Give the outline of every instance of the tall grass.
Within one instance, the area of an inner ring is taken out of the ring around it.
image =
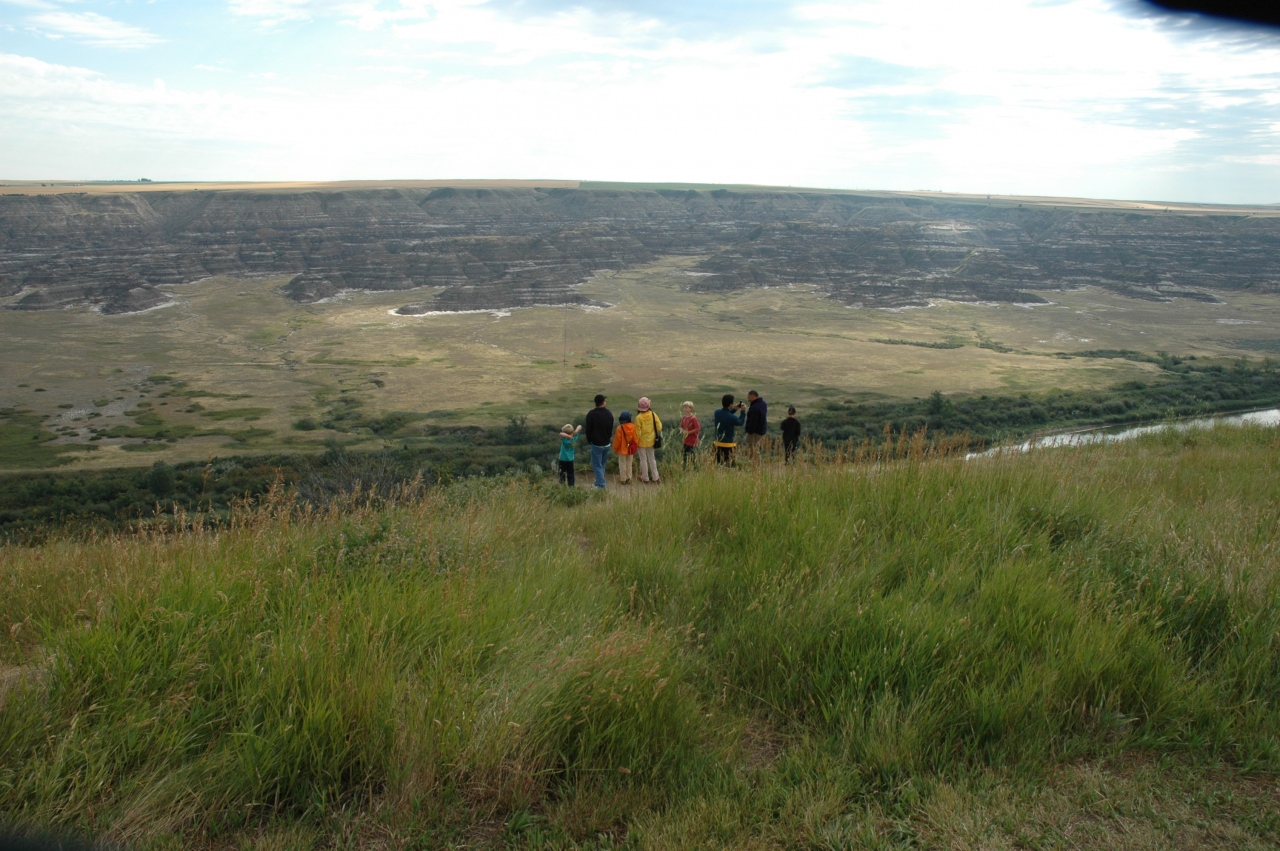
[[[827,846],[894,839],[893,824],[942,782],[992,769],[1038,776],[1065,761],[1133,752],[1175,753],[1270,772],[1280,768],[1280,593],[1276,577],[1280,516],[1280,438],[1273,430],[1227,429],[1153,436],[1127,446],[1087,447],[964,461],[953,450],[905,438],[873,456],[855,449],[784,468],[774,461],[667,473],[665,484],[646,493],[567,506],[544,484],[471,481],[376,508],[354,504],[303,513],[279,492],[220,532],[193,524],[146,534],[0,550],[0,623],[11,625],[3,654],[23,672],[9,674],[0,719],[0,808],[12,825],[74,829],[136,844],[213,843],[274,832],[295,842],[480,843],[674,847],[726,844]]]

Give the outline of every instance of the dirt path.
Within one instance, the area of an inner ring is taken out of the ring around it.
[[[41,679],[48,664],[48,659],[43,657],[43,651],[36,654],[36,661],[26,665],[9,665],[0,663],[0,710],[4,707],[8,694],[21,688],[26,683],[36,683]]]

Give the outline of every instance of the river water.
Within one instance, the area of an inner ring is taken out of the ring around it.
[[[1025,452],[1035,448],[1046,448],[1118,442],[1171,429],[1182,431],[1212,427],[1219,424],[1240,425],[1280,426],[1280,407],[1246,413],[1180,420],[1141,426],[1126,426],[1104,427],[1042,435],[1017,445],[997,447],[982,453],[971,453],[968,457],[978,457],[1011,450]]]

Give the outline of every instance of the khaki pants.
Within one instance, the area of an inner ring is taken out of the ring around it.
[[[758,457],[761,450],[765,435],[750,433],[746,435],[746,446],[749,459],[754,459]]]
[[[634,456],[629,454],[617,454],[618,466],[619,482],[624,484],[630,482],[632,477],[632,464]]]
[[[639,471],[640,479],[645,482],[651,481],[655,482],[659,481],[658,471],[653,447],[640,447],[637,452],[637,456],[639,460]]]

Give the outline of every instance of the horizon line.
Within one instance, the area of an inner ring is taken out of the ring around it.
[[[1280,215],[1280,202],[1245,204],[990,193],[961,192],[929,189],[900,190],[737,183],[704,183],[700,182],[506,178],[465,178],[431,179],[400,178],[331,180],[282,180],[278,181],[111,179],[0,179],[0,190],[28,190],[0,194],[17,195],[77,194],[72,190],[90,190],[86,194],[120,194],[136,192],[196,190],[223,191],[265,191],[398,188],[534,188],[599,190],[618,189],[638,190],[791,192],[947,199],[968,203],[991,202],[1003,206],[1013,203],[1058,207],[1097,207],[1130,212],[1254,211]]]

